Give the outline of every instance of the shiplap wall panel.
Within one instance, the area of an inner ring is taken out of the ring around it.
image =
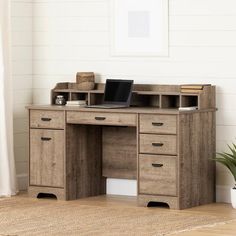
[[[11,52],[12,64],[13,90],[13,113],[14,123],[13,121],[14,129],[14,148],[16,167],[17,176],[19,181],[19,185],[21,189],[25,189],[27,181],[28,145],[28,120],[27,113],[25,106],[32,103],[32,56],[32,21],[33,23],[32,14],[32,0],[11,0],[11,22],[12,48]]]
[[[236,2],[233,0],[170,0],[170,15],[184,15],[191,16],[195,15],[212,16],[216,15],[221,16],[228,15],[226,16],[232,15],[236,15]]]
[[[129,60],[131,61],[126,60],[114,61],[102,61],[98,60],[93,62],[84,60],[80,61],[73,60],[34,60],[34,73],[37,75],[53,75],[68,74],[73,71],[77,72],[78,71],[94,71],[97,73],[111,74],[109,75],[115,74],[120,75],[124,77],[127,76],[138,75],[143,77],[147,76],[146,77],[154,75],[158,77],[161,76],[181,77],[181,76],[185,77],[193,75],[196,77],[203,77],[207,79],[207,77],[230,77],[234,78],[235,74],[235,61],[221,62],[212,62],[208,61],[194,62],[184,61],[176,62],[162,61],[158,62],[152,61],[141,61]],[[199,83],[198,82],[195,78],[195,83]],[[146,80],[145,80],[147,82],[151,82]],[[162,81],[164,83],[166,82]]]
[[[102,32],[83,32],[85,31],[77,32],[57,32],[53,34],[52,32],[54,31],[50,30],[50,33],[40,32],[34,33],[34,46],[52,45],[56,45],[60,46],[65,45],[64,43],[65,33],[67,38],[68,36],[68,44],[70,45],[91,46],[96,46],[98,47],[103,46],[107,46],[109,42],[109,34],[106,32],[100,31]]]
[[[13,30],[12,35],[12,44],[13,48],[15,46],[21,46],[19,47],[25,46],[25,47],[27,46],[31,46],[32,48],[32,35],[28,34],[27,31],[18,32],[20,31],[14,32]]]
[[[56,36],[39,33],[35,33],[34,38],[34,45],[38,47],[34,47],[34,60],[84,60],[89,61],[100,60],[104,61],[105,60],[116,61],[121,59],[123,60],[127,60],[127,58],[116,57],[110,58],[110,50],[107,45],[103,46],[97,46],[93,45],[89,46],[79,46],[74,44],[80,39],[70,38],[68,39],[69,43],[68,44],[55,44],[59,42],[58,39],[56,43]],[[234,60],[236,53],[236,47],[201,47],[183,46],[181,47],[170,47],[169,52],[170,57],[158,58],[132,58],[132,60],[139,61],[147,60],[159,62],[160,61],[191,61],[195,62],[202,61],[204,56],[204,61],[212,61],[210,62],[221,61],[219,62]],[[64,43],[62,37],[61,40]]]
[[[84,32],[91,31],[99,31],[97,32],[103,31],[107,31],[109,30],[108,17],[66,17],[62,18],[56,17],[39,17],[37,18],[42,18],[34,23],[34,28],[36,29],[37,27],[37,32],[39,31],[46,32],[54,30],[52,31],[59,31],[68,32],[73,31],[71,32],[80,31],[86,31]]]
[[[111,57],[110,52],[110,0],[33,0],[33,99],[35,104],[48,103],[50,96],[50,90],[57,82],[70,81],[75,81],[75,75],[77,71],[95,71],[97,81],[103,81],[107,78],[123,78],[134,79],[136,83],[151,83],[170,84],[193,83],[211,83],[217,85],[217,105],[219,109],[217,113],[217,151],[225,150],[228,142],[235,141],[236,127],[236,107],[234,103],[236,99],[236,68],[235,64],[236,46],[236,0],[169,0],[169,18],[170,40],[169,57]],[[217,166],[217,185],[230,186],[233,182],[229,172],[221,167]],[[17,71],[21,72],[20,68],[16,67]],[[21,14],[25,14],[15,12],[16,15]]]
[[[224,16],[214,15],[208,16],[210,15],[204,16],[189,16],[173,15],[175,16],[170,16],[169,20],[170,22],[170,30],[183,30],[187,31],[210,30],[208,31],[217,30],[223,31],[230,30],[236,30],[236,15]]]
[[[94,16],[98,17],[99,16],[103,17],[108,15],[109,13],[109,3],[106,1],[73,1],[52,1],[48,0],[50,1],[34,1],[34,17],[47,17],[51,16],[58,17],[76,17],[83,16],[90,17],[88,16],[94,17]]]

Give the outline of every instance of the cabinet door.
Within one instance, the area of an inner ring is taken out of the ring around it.
[[[44,186],[57,187],[64,187],[64,130],[51,130],[35,129],[31,129],[30,132],[30,185]]]

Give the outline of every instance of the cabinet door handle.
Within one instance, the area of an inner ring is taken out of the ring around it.
[[[160,164],[152,163],[152,166],[156,168],[164,167],[163,166],[163,164]]]
[[[161,147],[165,144],[161,143],[152,143],[152,146],[157,147]]]
[[[152,125],[155,126],[163,126],[164,124],[165,123],[157,122],[152,122]]]
[[[97,120],[101,121],[106,119],[106,117],[95,117],[95,120]]]
[[[48,137],[41,137],[41,140],[44,141],[50,141],[52,139]]]
[[[43,121],[51,121],[53,119],[49,118],[44,118],[44,117],[40,119]]]

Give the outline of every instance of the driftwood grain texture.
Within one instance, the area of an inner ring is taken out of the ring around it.
[[[146,205],[150,202],[164,202],[174,209],[182,209],[213,202],[215,201],[215,163],[209,159],[215,156],[215,86],[207,86],[200,94],[180,94],[180,86],[158,85],[134,85],[133,98],[133,103],[140,106],[120,109],[92,109],[76,107],[46,105],[48,106],[29,106],[30,114],[30,179],[29,194],[36,197],[40,193],[52,193],[60,199],[68,200],[104,194],[105,190],[106,177],[114,178],[137,179],[138,193],[138,200],[140,205]],[[58,85],[52,91],[52,98],[59,94],[63,94],[66,98],[71,99],[85,98],[90,103],[98,104],[102,101],[104,90],[104,84],[96,84],[94,91],[79,91],[76,83],[63,83]],[[178,111],[178,106],[192,106],[197,105],[200,110],[192,111]],[[47,145],[39,143],[40,137],[46,138]]]
[[[215,112],[206,112],[206,113],[186,114],[180,115],[179,134],[179,188],[180,208],[182,209],[205,204],[215,202],[215,163],[212,159],[215,155]]]
[[[67,123],[76,124],[88,124],[95,125],[124,126],[136,126],[136,115],[134,114],[117,114],[105,112],[89,112],[91,111],[83,112],[78,112],[70,111],[72,112],[67,112]]]
[[[141,206],[148,206],[149,203],[165,203],[172,209],[180,209],[179,206],[179,199],[178,197],[159,195],[155,195],[139,194],[138,199],[138,205]]]
[[[128,127],[103,127],[102,146],[103,152],[102,150],[103,162],[103,176],[110,178],[133,179],[137,179],[137,157],[136,142],[137,144],[136,135],[136,128]]]
[[[28,189],[28,195],[31,197],[36,198],[40,196],[41,193],[43,197],[44,194],[48,195],[47,194],[53,195],[59,200],[66,200],[65,191],[65,189],[63,188],[46,187],[38,186],[29,186]]]
[[[140,153],[155,154],[163,154],[176,155],[177,153],[177,144],[176,135],[169,135],[149,134],[141,134],[139,135],[140,139]]]
[[[177,173],[178,175],[177,156],[152,155],[147,155],[141,154],[143,155],[139,155],[139,190],[141,194],[163,195],[170,196],[177,196]]]
[[[64,129],[64,113],[63,111],[59,111],[41,110],[30,110],[30,127],[33,128],[40,128],[59,129]]]
[[[140,133],[149,133],[168,134],[176,134],[177,132],[177,120],[176,116],[172,115],[157,115],[159,116],[146,114],[141,114],[140,117]]]
[[[30,185],[44,186],[51,187],[59,187],[63,188],[64,186],[64,130],[53,130],[35,129],[31,129],[30,132]]]
[[[105,193],[105,178],[102,177],[102,126],[76,125],[67,125],[66,130],[66,159],[67,157],[66,166],[66,198],[69,200],[85,197],[100,195]]]

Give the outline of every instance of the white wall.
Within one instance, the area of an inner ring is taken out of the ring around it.
[[[228,142],[235,141],[236,131],[236,108],[235,104],[236,96],[235,88],[236,82],[236,66],[235,62],[236,48],[236,0],[170,0],[170,42],[169,57],[163,58],[153,58],[111,57],[109,51],[110,0],[33,0],[33,100],[34,104],[49,103],[50,89],[59,81],[75,81],[75,75],[77,71],[94,71],[97,75],[97,79],[102,81],[110,77],[132,78],[137,83],[179,84],[184,83],[211,83],[217,85],[217,106],[219,110],[217,114],[217,151],[223,151]],[[229,201],[228,189],[233,184],[233,180],[229,174],[224,168],[217,166],[217,172],[218,200]],[[22,68],[28,68],[30,57],[26,57],[18,62],[19,73],[25,73]],[[24,39],[29,34],[27,30],[18,40]],[[25,133],[20,130],[18,137],[25,137]],[[25,121],[25,115],[21,114],[21,122]],[[25,166],[21,166],[23,174]],[[27,75],[30,81],[29,70]],[[24,0],[26,6],[28,1]],[[25,90],[25,86],[20,84]]]
[[[16,163],[17,176],[19,180],[20,186],[21,189],[25,187],[27,183],[27,159],[28,155],[27,116],[27,112],[24,106],[32,103],[32,4],[31,0],[12,0],[11,2],[12,6],[11,10],[12,28],[12,62],[13,70],[14,110],[14,148]]]

